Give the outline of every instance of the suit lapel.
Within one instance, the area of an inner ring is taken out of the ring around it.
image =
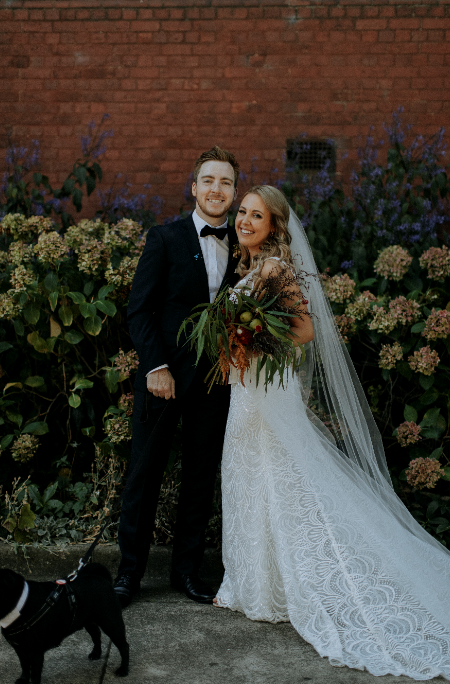
[[[208,277],[198,236],[192,217],[191,215],[185,221],[184,239],[187,247],[188,261],[192,263],[197,274],[203,298],[202,301],[209,302],[209,290]]]
[[[238,241],[236,231],[234,227],[229,225],[228,228],[228,234],[229,250],[227,267],[220,287],[220,291],[226,284],[233,286],[235,283],[234,272],[241,256],[234,256],[236,247],[238,245]]]

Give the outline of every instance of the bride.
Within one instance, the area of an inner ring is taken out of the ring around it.
[[[367,670],[374,675],[406,675],[417,680],[428,680],[441,675],[450,680],[450,554],[413,519],[392,488],[379,433],[349,357],[337,329],[303,229],[281,192],[272,186],[257,186],[243,197],[236,221],[242,257],[237,270],[242,278],[235,288],[258,288],[272,269],[292,269],[303,278],[299,297],[311,314],[295,320],[292,331],[307,350],[305,363],[281,387],[276,382],[265,391],[262,381],[256,387],[254,363],[244,377],[245,386],[234,379],[222,464],[224,578],[214,604],[241,612],[251,619],[272,622],[290,621],[299,634],[333,665]]]

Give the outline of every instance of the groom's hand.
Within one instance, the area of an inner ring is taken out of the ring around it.
[[[163,398],[167,400],[171,398],[175,399],[175,382],[173,376],[167,368],[164,368],[147,375],[147,389],[156,397]]]

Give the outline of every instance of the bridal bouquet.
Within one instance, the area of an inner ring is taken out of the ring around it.
[[[227,384],[231,367],[236,368],[240,374],[240,381],[244,386],[244,374],[250,367],[250,360],[255,357],[256,365],[256,382],[257,386],[263,371],[265,387],[273,383],[275,375],[278,374],[279,384],[283,384],[286,369],[291,368],[293,373],[303,362],[305,358],[305,351],[299,343],[295,345],[290,328],[290,319],[294,317],[303,318],[306,314],[305,307],[308,302],[304,297],[292,304],[292,290],[295,285],[297,290],[299,277],[286,271],[276,274],[271,274],[264,282],[264,289],[258,293],[247,287],[235,290],[226,288],[219,292],[213,303],[203,304],[196,306],[190,316],[183,321],[178,334],[178,343],[183,333],[191,347],[197,351],[196,364],[204,351],[212,363],[212,368],[205,380],[211,388],[214,383]],[[297,357],[296,349],[300,349],[301,354]]]

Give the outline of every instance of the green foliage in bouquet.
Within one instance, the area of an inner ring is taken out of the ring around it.
[[[178,340],[187,338],[185,343],[197,352],[196,364],[204,352],[212,363],[212,369],[207,377],[210,389],[215,382],[223,384],[227,383],[231,367],[237,368],[242,384],[245,371],[250,367],[249,357],[256,356],[256,384],[258,385],[263,370],[265,387],[277,380],[279,386],[285,383],[289,369],[293,374],[305,359],[304,347],[293,340],[289,322],[290,318],[301,316],[298,310],[301,301],[289,306],[282,304],[286,291],[276,287],[275,280],[280,284],[280,276],[271,276],[265,281],[265,289],[256,298],[242,289],[236,290],[227,287],[218,293],[213,303],[199,304],[182,324],[178,334]],[[287,288],[296,282],[294,278],[280,274]],[[301,353],[297,358],[296,349],[300,349]]]

